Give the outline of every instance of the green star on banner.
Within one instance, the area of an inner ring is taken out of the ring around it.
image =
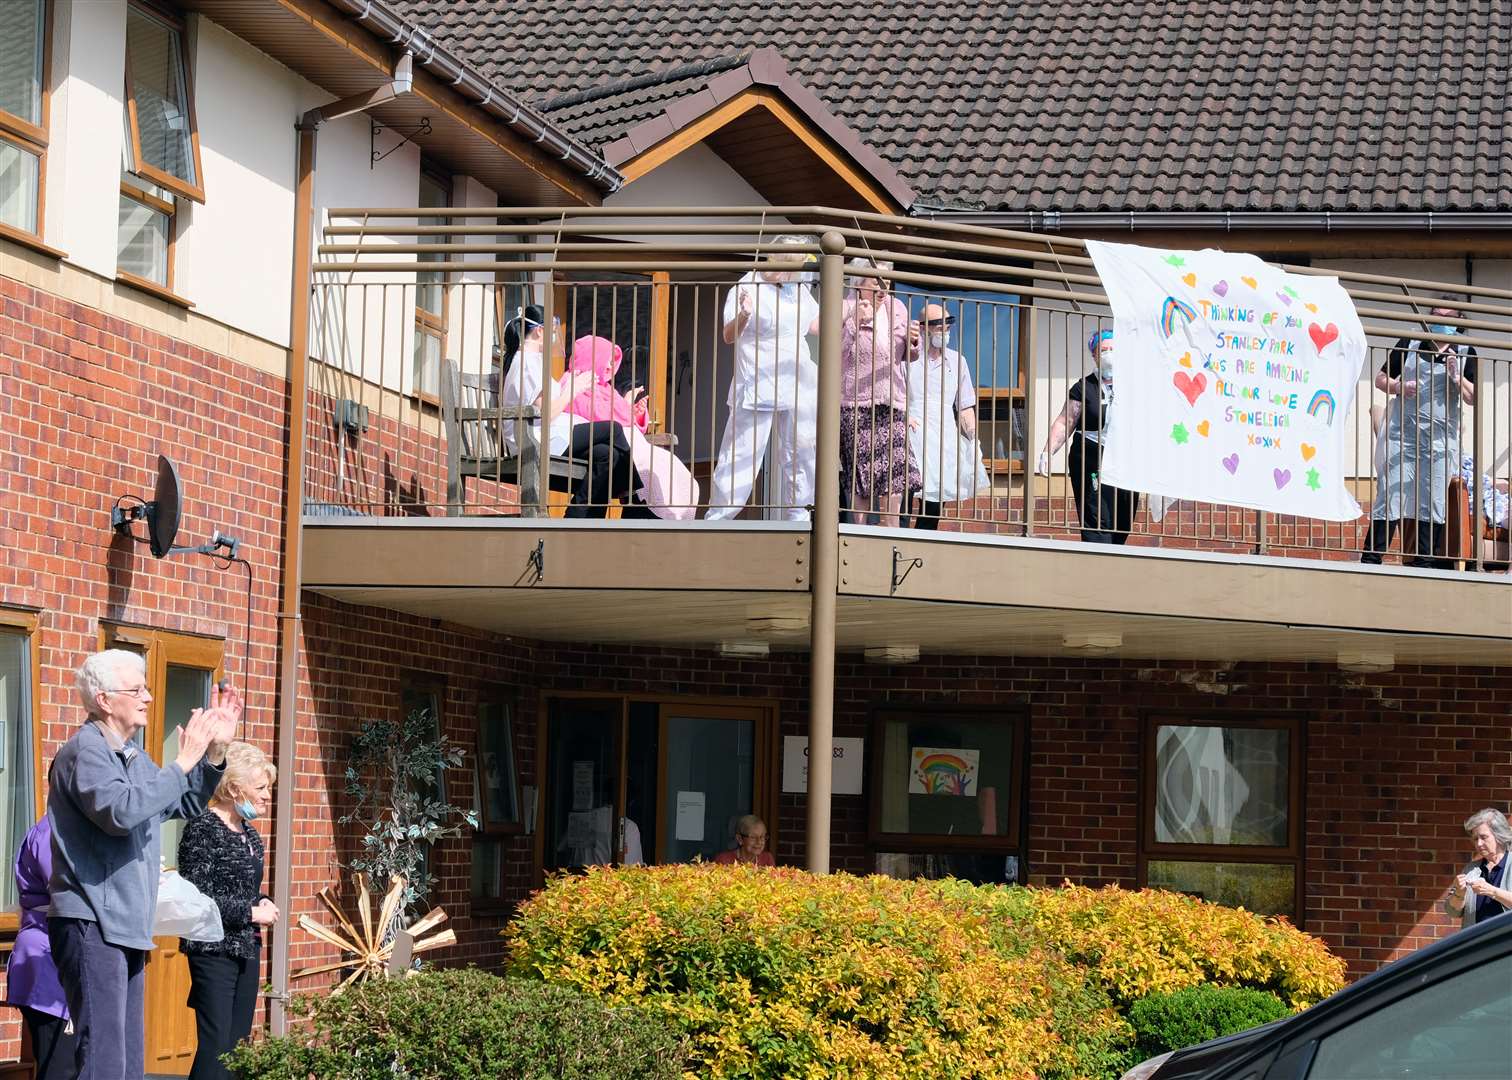
[[[1172,255],[1165,257],[1164,261],[1174,267],[1180,267],[1185,265],[1185,259],[1179,256]]]
[[[1183,423],[1178,423],[1172,426],[1170,437],[1179,445],[1184,445],[1189,440],[1189,431]]]
[[[1306,483],[1309,488],[1313,490],[1320,490],[1321,486],[1319,472],[1316,468],[1312,468],[1307,471],[1306,478]]]

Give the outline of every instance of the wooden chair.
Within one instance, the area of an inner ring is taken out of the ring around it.
[[[521,517],[539,517],[547,515],[547,505],[539,489],[539,447],[530,423],[540,418],[535,406],[500,406],[486,376],[461,374],[455,361],[443,358],[441,376],[442,417],[447,447],[447,515],[460,516],[465,499],[465,480],[470,478],[517,484]],[[553,455],[549,464],[550,490],[569,491],[587,474],[586,463]],[[514,424],[516,452],[511,450],[502,437],[505,423]]]
[[[1457,475],[1450,479],[1447,494],[1448,499],[1446,541],[1448,558],[1468,563],[1475,559],[1477,542],[1480,547],[1480,556],[1483,568],[1502,569],[1512,560],[1512,538],[1507,527],[1495,527],[1485,520],[1484,509],[1479,522],[1472,520],[1474,513],[1471,494],[1463,478]]]

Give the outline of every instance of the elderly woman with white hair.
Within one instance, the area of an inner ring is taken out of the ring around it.
[[[1507,874],[1508,855],[1512,848],[1512,828],[1503,812],[1493,808],[1485,808],[1470,816],[1464,824],[1475,858],[1457,878],[1444,903],[1447,914],[1461,919],[1463,927],[1467,927],[1512,910],[1512,875]]]
[[[907,307],[890,292],[886,280],[857,274],[848,279],[849,293],[843,312],[841,347],[841,415],[840,450],[842,491],[847,494],[853,520],[863,520],[867,510],[879,512],[879,525],[897,527],[904,497],[922,486],[922,477],[910,446],[908,406],[908,359],[910,330]],[[855,258],[851,265],[889,271],[891,263]]]
[[[819,303],[800,281],[806,259],[796,247],[811,242],[803,236],[781,235],[773,241],[780,249],[765,256],[773,268],[748,272],[728,291],[723,310],[722,339],[734,347],[734,372],[728,395],[729,411],[714,472],[706,521],[733,518],[743,509],[764,461],[768,441],[775,427],[775,450],[782,493],[779,497],[786,519],[807,521],[814,494],[817,423],[818,369],[810,354],[807,337],[818,332]]]
[[[196,1013],[198,1043],[190,1080],[231,1080],[219,1058],[250,1034],[257,999],[261,950],[261,928],[276,923],[280,912],[261,888],[265,869],[263,840],[250,823],[269,811],[276,768],[258,747],[239,741],[226,750],[225,772],[206,811],[187,822],[180,842],[178,871],[218,905],[225,937],[219,942],[181,941],[192,978],[188,1004]]]

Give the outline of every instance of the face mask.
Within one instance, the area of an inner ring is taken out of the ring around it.
[[[242,800],[234,803],[234,808],[242,819],[249,822],[257,818],[259,815],[257,808],[253,803],[247,800]]]
[[[1438,335],[1453,335],[1459,333],[1460,327],[1441,324],[1428,324],[1428,332]]]
[[[1112,382],[1114,374],[1114,366],[1112,358],[1109,354],[1103,354],[1100,359],[1100,369],[1102,381]]]
[[[932,332],[929,336],[929,341],[932,348],[941,349],[945,347],[947,335],[945,332]]]

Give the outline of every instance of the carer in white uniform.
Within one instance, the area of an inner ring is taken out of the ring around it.
[[[706,520],[734,518],[747,502],[775,427],[776,466],[781,480],[778,497],[786,520],[807,521],[814,496],[817,425],[817,368],[810,354],[806,336],[818,332],[819,305],[806,286],[797,283],[804,257],[796,252],[792,257],[773,256],[793,269],[749,272],[728,291],[723,310],[723,339],[735,346],[735,370],[728,397],[730,412],[721,442]],[[803,237],[783,236],[776,239],[779,244],[806,244]]]

